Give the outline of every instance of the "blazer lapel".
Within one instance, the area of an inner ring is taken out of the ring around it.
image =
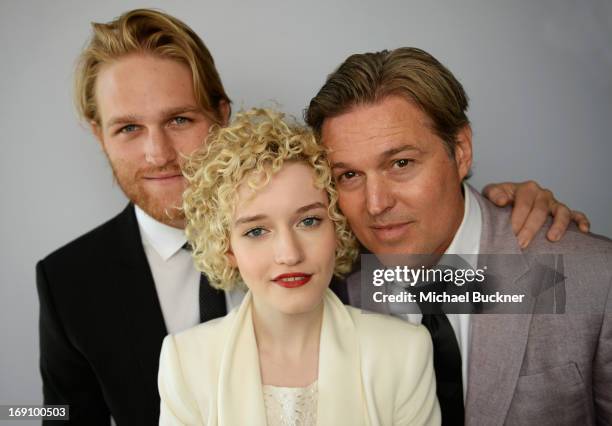
[[[369,424],[361,377],[359,344],[353,322],[345,308],[331,291],[327,289],[324,300],[324,313],[320,341],[318,384],[317,425],[338,425],[343,424],[357,426]],[[258,353],[251,315],[252,297],[249,291],[237,313],[237,317],[230,331],[222,357],[218,387],[218,412],[219,426],[245,425],[266,426],[266,412],[262,388]]]
[[[324,299],[325,306],[320,341],[318,385],[318,406],[317,425],[370,425],[361,378],[361,367],[359,342],[354,324],[347,310],[342,304],[328,289]]]
[[[471,348],[469,361],[468,384],[466,407],[466,425],[474,424],[503,425],[513,396],[523,359],[532,315],[493,315],[483,314],[473,316],[471,328]]]
[[[127,339],[130,343],[142,370],[144,380],[148,386],[156,387],[160,353],[162,340],[167,333],[153,279],[144,250],[133,207],[130,203],[123,212],[118,223],[120,244],[116,249],[118,258],[117,272],[115,282],[108,285],[115,285],[118,301],[122,307],[120,314],[123,320],[121,323],[126,331]]]
[[[252,297],[249,291],[238,311],[223,352],[220,368],[218,391],[217,417],[219,426],[247,425],[258,426],[267,426],[265,405],[262,388],[257,345],[252,322]]]
[[[466,424],[503,425],[516,387],[528,338],[532,316],[533,300],[524,308],[527,313],[506,315],[496,314],[481,314],[471,316],[471,337],[468,374],[468,386],[466,402]],[[492,257],[486,260],[490,270],[496,270],[506,283],[512,283],[519,288],[527,291],[530,283],[523,278],[529,269],[529,264],[523,257],[511,227],[508,212],[494,207],[481,197],[476,191],[472,191],[481,208],[483,221],[479,261],[479,266],[483,266],[481,262],[483,258],[482,254],[509,254],[508,258]],[[488,261],[493,261],[497,263],[493,269]]]

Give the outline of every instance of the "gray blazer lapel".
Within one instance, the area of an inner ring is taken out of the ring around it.
[[[466,425],[503,425],[512,399],[518,378],[526,346],[529,328],[531,320],[531,315],[491,315],[484,314],[472,316],[471,328],[471,347],[468,372],[468,387],[466,405]]]
[[[489,314],[473,315],[471,322],[471,337],[468,374],[468,386],[466,402],[466,424],[482,425],[503,425],[516,387],[527,342],[532,315],[530,313],[509,315]],[[505,265],[501,261],[496,269],[503,278],[522,287],[530,284],[521,278],[529,270],[529,264],[523,257],[511,227],[509,209],[498,209],[480,196],[477,192],[470,188],[481,209],[483,222],[480,249],[480,254],[509,254],[512,260]]]

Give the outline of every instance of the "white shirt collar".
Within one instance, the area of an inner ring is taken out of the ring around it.
[[[186,237],[183,230],[166,225],[154,219],[137,206],[135,204],[135,213],[143,241],[143,243],[148,243],[159,255],[165,262],[176,253],[186,242]]]
[[[477,261],[477,256],[479,252],[482,223],[482,215],[480,207],[471,192],[470,188],[467,184],[463,183],[464,201],[464,215],[461,223],[451,243],[444,254],[462,254],[460,255],[471,254],[475,256],[462,256],[474,267],[476,267]]]

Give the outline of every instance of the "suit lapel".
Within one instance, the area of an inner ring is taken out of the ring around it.
[[[506,415],[513,397],[520,371],[531,325],[533,302],[525,309],[530,313],[505,315],[497,314],[472,315],[471,320],[471,336],[468,375],[468,386],[466,402],[466,424],[479,424],[500,425],[504,424]],[[472,191],[481,208],[483,221],[480,248],[479,267],[483,267],[482,254],[509,254],[507,258],[494,257],[487,259],[487,265],[492,270],[498,271],[505,283],[512,283],[519,287],[526,288],[529,284],[528,280],[523,279],[529,268],[529,264],[523,256],[510,225],[509,211],[495,208],[480,196],[476,191]],[[499,263],[491,268],[490,261]]]
[[[119,222],[119,232],[120,244],[117,248],[118,262],[117,275],[114,283],[119,302],[122,307],[123,327],[126,331],[127,339],[132,345],[132,349],[137,358],[143,374],[144,379],[148,386],[156,387],[156,383],[161,345],[163,339],[167,333],[153,278],[145,254],[133,206],[130,204],[121,214]]]
[[[320,341],[318,384],[318,403],[317,424],[324,425],[369,425],[369,421],[361,377],[361,368],[360,351],[358,338],[352,318],[340,301],[328,290],[324,299],[325,306]]]
[[[331,291],[327,289],[324,301],[324,310],[320,341],[318,384],[317,425],[336,425],[367,426],[369,421],[361,377],[360,352],[359,344],[354,324],[347,310]],[[266,412],[262,387],[257,345],[252,322],[252,297],[250,291],[236,314],[236,318],[227,338],[220,366],[218,397],[218,425],[243,425],[266,426]]]
[[[531,321],[531,315],[493,315],[484,314],[473,316],[471,328],[471,345],[468,374],[468,386],[466,406],[466,424],[475,424],[503,425],[512,399],[518,378],[526,346],[529,328]]]
[[[228,334],[221,362],[219,376],[217,413],[219,426],[243,425],[266,426],[266,412],[262,387],[257,344],[252,321],[252,297],[249,291],[238,310],[233,325]]]

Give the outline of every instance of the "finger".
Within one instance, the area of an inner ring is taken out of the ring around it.
[[[561,203],[555,201],[551,209],[551,213],[553,217],[553,222],[551,226],[546,235],[549,240],[554,242],[560,240],[565,233],[569,225],[571,218],[571,211],[565,204]]]
[[[535,182],[530,181],[521,184],[516,187],[516,191],[514,199],[514,207],[511,214],[511,222],[513,231],[518,237],[519,231],[523,228],[530,213],[533,209],[541,189]]]
[[[575,210],[571,212],[571,219],[575,222],[576,222],[578,227],[582,232],[586,233],[590,231],[590,226],[591,226],[590,222],[588,218],[583,212],[577,211],[576,212]]]
[[[522,249],[528,246],[536,234],[541,228],[547,219],[549,214],[549,198],[543,194],[537,197],[535,202],[517,236],[518,242]]]
[[[490,184],[486,185],[483,189],[483,195],[500,208],[510,204],[514,197],[515,184],[508,182],[502,182],[504,183]]]

